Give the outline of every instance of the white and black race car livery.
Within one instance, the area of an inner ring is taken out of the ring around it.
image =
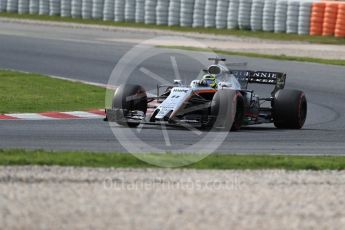
[[[112,107],[106,109],[106,119],[111,122],[116,122],[124,126],[135,127],[142,123],[153,124],[164,124],[188,126],[193,126],[206,129],[238,130],[243,126],[267,123],[273,123],[277,128],[292,129],[302,129],[307,116],[307,103],[306,96],[302,91],[285,89],[286,73],[244,70],[230,70],[225,63],[226,59],[214,58],[208,59],[215,62],[208,69],[204,70],[204,74],[201,79],[193,80],[190,85],[183,85],[178,79],[168,86],[157,86],[157,96],[148,96],[144,88],[139,85],[125,84],[116,89],[112,102]],[[267,97],[261,97],[249,88],[253,84],[261,84],[272,85],[274,88]]]

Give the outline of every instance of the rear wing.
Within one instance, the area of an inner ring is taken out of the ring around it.
[[[284,88],[285,86],[286,79],[286,75],[285,73],[275,72],[255,71],[243,70],[232,70],[231,73],[232,74],[236,77],[240,84],[241,84],[242,88],[247,89],[248,85],[248,84],[252,83],[253,84],[262,84],[275,85],[275,87],[272,93],[273,94],[279,90]]]

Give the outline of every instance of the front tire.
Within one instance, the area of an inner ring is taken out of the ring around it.
[[[224,131],[236,130],[240,129],[238,128],[237,124],[235,130],[234,127],[234,123],[238,123],[236,121],[236,115],[238,96],[236,91],[234,90],[228,89],[224,88],[226,89],[221,89],[217,91],[213,98],[211,108],[211,115],[215,120],[213,124],[213,128]]]
[[[237,93],[236,98],[236,112],[233,124],[231,128],[231,131],[237,131],[241,129],[244,117],[244,99],[241,93]]]
[[[112,107],[113,110],[118,110],[120,115],[116,120],[118,124],[132,128],[139,126],[140,122],[124,121],[127,116],[128,116],[130,112],[135,111],[140,111],[146,114],[147,110],[147,95],[145,90],[142,86],[138,85],[133,85],[130,84],[126,85],[122,85],[116,90],[113,98]]]
[[[283,129],[301,129],[304,125],[306,120],[307,114],[307,100],[305,95],[302,91],[294,90],[287,90],[283,89],[285,90],[280,90],[276,93],[273,105],[273,114],[274,124],[276,128]]]

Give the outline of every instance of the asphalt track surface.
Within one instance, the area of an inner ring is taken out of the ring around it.
[[[241,57],[227,57],[230,62],[248,62],[248,69],[288,72],[287,88],[295,88],[303,90],[306,94],[309,102],[308,119],[303,130],[277,130],[271,125],[262,125],[245,128],[238,132],[229,134],[216,151],[222,153],[253,153],[316,154],[344,154],[345,144],[345,106],[345,67],[286,61],[279,61]],[[153,38],[157,34],[123,32],[56,27],[26,25],[10,23],[0,23],[0,68],[7,68],[53,75],[99,83],[107,83],[112,70],[122,57],[135,45],[135,41]],[[124,138],[116,139],[107,123],[100,120],[72,120],[68,121],[0,121],[0,148],[16,148],[62,150],[81,150],[105,152],[120,151],[127,151],[120,143],[134,143],[136,139]],[[135,135],[148,144],[164,151],[183,149],[189,146],[200,144],[200,136],[189,130],[174,128],[168,128],[165,132],[159,127],[146,126],[139,132],[134,131]],[[174,73],[171,64],[170,56],[176,56],[179,70],[183,79],[190,81],[197,76],[202,66],[194,60],[189,59],[186,55],[199,55],[192,52],[183,52],[179,55],[174,54],[171,50],[161,49],[162,54],[150,58],[140,65],[169,81],[173,80]],[[146,76],[137,69],[130,77],[130,83],[141,83],[146,89],[154,89],[157,83],[154,79]],[[125,133],[133,131],[116,126],[115,129]],[[169,136],[167,141],[165,134]]]

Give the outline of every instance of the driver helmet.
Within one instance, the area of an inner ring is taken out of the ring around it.
[[[207,75],[203,76],[203,77],[201,82],[204,84],[213,88],[217,88],[217,83],[216,76],[214,75]]]

